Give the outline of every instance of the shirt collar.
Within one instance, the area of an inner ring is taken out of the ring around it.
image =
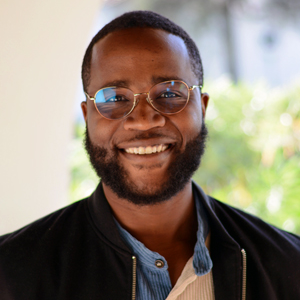
[[[208,273],[212,268],[212,261],[208,250],[205,244],[205,239],[207,238],[209,231],[209,227],[208,220],[206,214],[205,209],[199,198],[198,193],[194,193],[195,206],[197,213],[198,228],[197,233],[197,241],[195,245],[193,259],[193,265],[196,275],[200,276]],[[154,252],[149,249],[142,243],[135,238],[118,223],[116,219],[115,220],[121,236],[124,241],[134,254],[143,266],[154,271],[163,270],[167,270],[168,266],[166,259],[163,256],[156,252]],[[159,259],[164,262],[164,266],[159,269],[155,266],[155,261]]]

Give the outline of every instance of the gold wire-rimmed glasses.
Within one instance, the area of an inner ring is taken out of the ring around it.
[[[171,81],[166,81],[156,84],[150,88],[149,92],[138,93],[136,94],[127,88],[115,86],[101,88],[95,93],[94,97],[89,96],[85,91],[85,94],[88,99],[93,101],[96,109],[100,115],[107,119],[114,120],[123,118],[129,115],[137,105],[139,101],[139,96],[143,94],[147,95],[146,100],[155,110],[163,114],[176,114],[182,111],[186,106],[189,100],[191,91],[198,87],[201,89],[202,85],[194,85],[189,87],[184,81],[176,80],[169,80]]]

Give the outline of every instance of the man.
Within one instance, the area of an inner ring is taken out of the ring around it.
[[[81,104],[86,124],[86,135],[85,144],[91,163],[102,180],[96,190],[90,197],[43,218],[14,233],[2,237],[0,241],[0,299],[173,299],[300,299],[300,237],[275,228],[252,216],[223,204],[208,196],[191,180],[193,172],[198,168],[204,149],[207,130],[204,124],[204,118],[209,96],[202,92],[203,74],[199,53],[193,41],[181,28],[167,19],[153,12],[138,11],[125,14],[105,26],[92,40],[85,54],[82,70],[83,84],[87,99]]]

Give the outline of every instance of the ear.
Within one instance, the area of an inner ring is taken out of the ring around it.
[[[209,99],[209,95],[206,93],[202,93],[201,96],[201,100],[202,108],[203,118],[205,118],[206,111],[208,104]]]
[[[85,119],[85,123],[87,120],[87,102],[86,101],[82,101],[81,103],[81,107],[84,119]]]

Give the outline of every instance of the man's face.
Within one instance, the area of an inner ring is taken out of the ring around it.
[[[148,204],[165,200],[175,195],[189,181],[192,174],[198,166],[204,142],[205,130],[202,124],[209,95],[203,94],[201,99],[199,88],[191,92],[189,103],[182,112],[172,115],[163,115],[153,109],[146,100],[145,95],[141,95],[137,106],[129,116],[120,120],[108,120],[101,116],[96,110],[92,101],[82,103],[83,112],[88,126],[87,139],[87,149],[94,167],[102,178],[104,184],[108,186],[120,197],[138,204]],[[198,84],[198,80],[192,71],[188,54],[185,44],[180,38],[160,30],[133,28],[111,33],[97,43],[93,49],[91,65],[91,78],[87,93],[92,96],[101,88],[111,86],[121,86],[129,88],[135,93],[148,92],[153,85],[162,81],[178,79],[184,81],[190,86]],[[140,154],[128,153],[128,149],[138,149],[150,152],[161,147],[164,151],[148,154]]]

